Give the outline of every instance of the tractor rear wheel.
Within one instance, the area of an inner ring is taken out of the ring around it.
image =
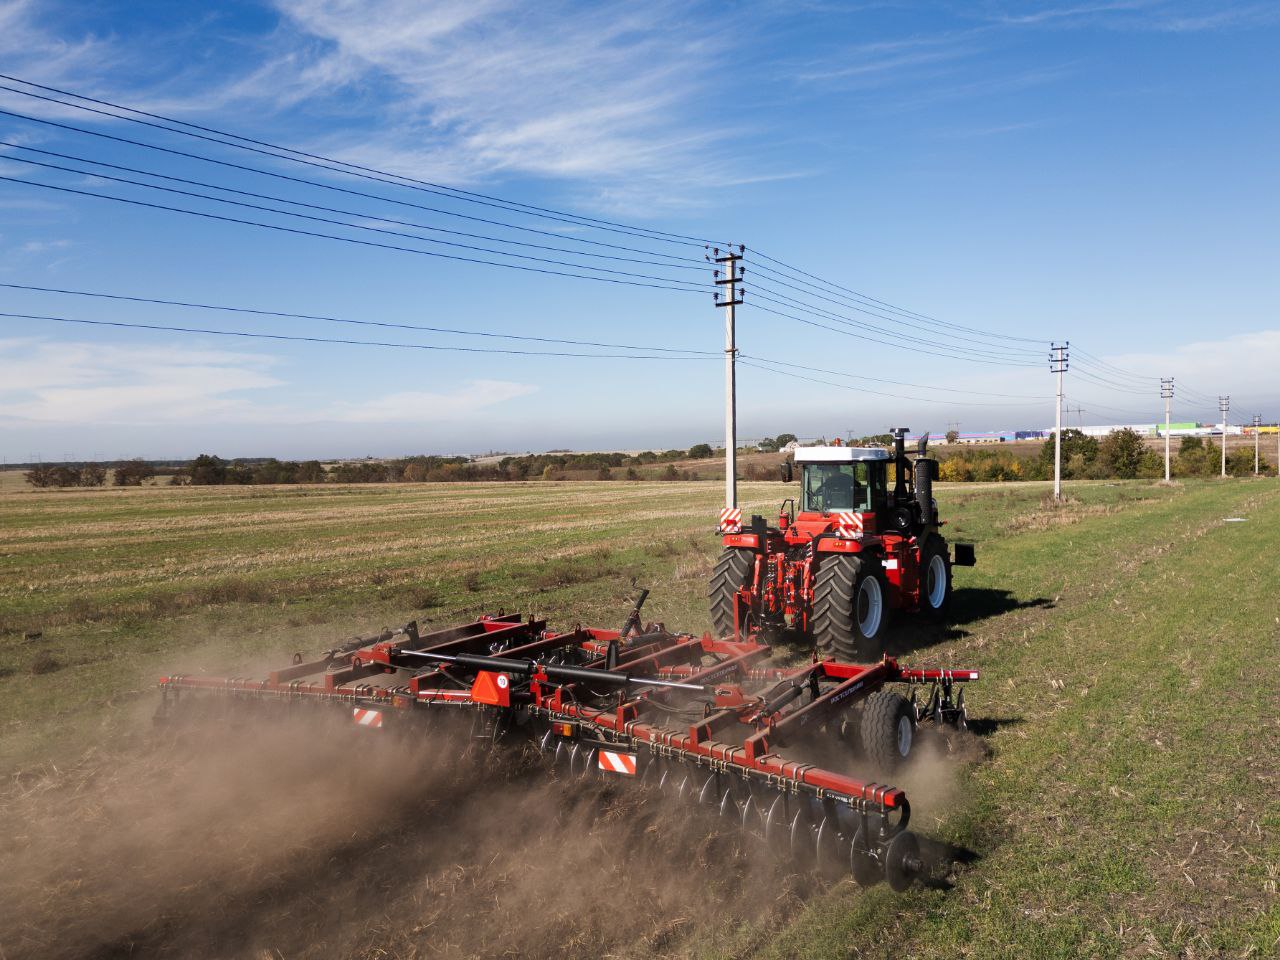
[[[911,703],[899,694],[881,690],[868,696],[863,706],[860,727],[863,748],[868,759],[882,772],[888,773],[908,760],[915,740],[915,713]]]
[[[819,650],[862,662],[878,661],[883,654],[883,638],[889,616],[889,601],[886,580],[878,562],[874,558],[832,553],[823,559],[814,581],[813,596],[812,635]]]
[[[920,551],[920,610],[933,620],[943,620],[948,612],[952,596],[952,567],[947,546],[939,536],[932,535],[927,538]]]
[[[735,608],[737,592],[751,583],[754,565],[754,553],[750,550],[731,548],[724,551],[715,566],[709,585],[709,595],[711,619],[717,637],[732,636],[735,626]],[[743,629],[747,624],[739,624]]]

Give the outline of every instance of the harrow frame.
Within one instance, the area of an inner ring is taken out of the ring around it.
[[[821,659],[786,668],[770,665],[771,648],[755,639],[725,639],[668,632],[661,624],[639,627],[638,606],[622,630],[575,627],[566,633],[549,630],[545,621],[500,613],[455,627],[420,634],[417,622],[373,636],[353,638],[312,661],[295,654],[293,663],[260,679],[174,675],[161,678],[160,721],[173,716],[190,696],[215,696],[285,708],[311,703],[349,710],[354,727],[412,734],[442,713],[471,712],[473,734],[497,741],[519,731],[569,768],[570,776],[630,776],[713,806],[805,864],[833,873],[841,864],[863,885],[885,879],[899,891],[930,872],[909,829],[910,805],[903,789],[824,768],[786,754],[808,728],[847,720],[854,706],[891,684],[930,687],[925,707],[912,697],[913,723],[963,725],[966,712],[958,685],[979,678],[978,671],[906,668],[891,658],[866,666]]]

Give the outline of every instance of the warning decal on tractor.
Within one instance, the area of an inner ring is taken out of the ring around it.
[[[605,771],[634,776],[637,770],[637,759],[635,754],[613,752],[604,750],[600,750],[597,755],[597,762],[600,769]]]
[[[719,527],[722,532],[729,533],[737,533],[741,531],[742,512],[740,508],[723,508],[720,513],[720,523]]]
[[[381,711],[377,710],[364,709],[357,707],[353,709],[353,720],[357,725],[366,727],[381,728],[383,724],[383,719]]]
[[[863,519],[860,513],[849,511],[842,511],[836,514],[835,521],[836,531],[840,536],[847,537],[860,536],[863,532]]]

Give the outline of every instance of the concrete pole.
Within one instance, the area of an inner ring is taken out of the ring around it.
[[[715,284],[724,291],[723,296],[717,295],[717,301],[725,310],[725,469],[725,508],[730,509],[737,508],[736,462],[737,427],[736,422],[736,323],[735,308],[742,302],[738,285],[741,278],[738,265],[744,248],[738,247],[738,254],[731,248],[722,253],[718,248],[714,252],[714,262],[720,265],[722,269],[716,271]]]
[[[1171,482],[1170,419],[1171,400],[1173,395],[1173,378],[1162,379],[1161,388],[1162,397],[1165,401],[1165,483]]]
[[[1054,501],[1062,501],[1061,486],[1062,421],[1063,407],[1063,375],[1067,367],[1069,342],[1064,346],[1053,345],[1051,355],[1051,370],[1057,374],[1057,386],[1055,420],[1055,457],[1054,480]]]
[[[1227,475],[1226,470],[1227,444],[1227,414],[1229,410],[1229,396],[1220,396],[1219,401],[1220,411],[1222,419],[1221,428],[1222,451],[1221,454],[1221,475],[1224,479]]]
[[[1255,476],[1259,475],[1260,454],[1259,450],[1260,438],[1261,415],[1255,415],[1253,420],[1255,443]]]

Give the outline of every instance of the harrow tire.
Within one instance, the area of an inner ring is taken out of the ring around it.
[[[717,637],[732,636],[734,629],[734,611],[736,594],[741,588],[750,584],[755,564],[755,553],[747,549],[730,548],[723,551],[715,566],[709,585],[708,593],[712,623]]]
[[[883,656],[885,635],[889,618],[889,601],[887,583],[879,563],[872,557],[831,554],[823,558],[814,582],[812,610],[812,633],[815,644],[820,651],[858,662],[875,662]],[[878,611],[871,615],[866,611],[878,603]]]
[[[915,741],[915,712],[910,702],[899,694],[881,690],[868,696],[863,706],[860,726],[863,749],[867,758],[882,772],[890,772],[909,760]]]
[[[921,547],[920,556],[920,611],[931,620],[941,621],[946,618],[951,602],[953,589],[952,578],[952,565],[946,543],[938,535],[930,535]]]

